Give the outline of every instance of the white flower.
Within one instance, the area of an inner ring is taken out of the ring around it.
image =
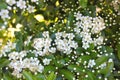
[[[46,31],[42,33],[43,37],[48,38],[49,38],[49,33],[50,32]]]
[[[101,69],[105,68],[107,64],[105,62],[99,66]]]
[[[56,35],[55,44],[57,46],[57,50],[58,50],[66,54],[70,54],[73,50],[71,49],[75,49],[79,46],[78,45],[73,39],[75,35],[72,33],[59,32],[54,35]]]
[[[108,62],[113,62],[113,59],[109,59]]]
[[[30,58],[26,58],[22,60],[11,60],[9,66],[9,67],[13,69],[13,71],[12,75],[13,75],[19,78],[19,77],[23,76],[19,74],[24,70],[22,69],[28,69],[34,73],[38,72],[42,73],[44,69],[44,65],[43,67],[39,62],[38,58],[34,58],[32,57]]]
[[[77,14],[76,12],[74,16],[76,17],[76,21],[77,20],[81,19],[82,15],[82,13],[81,15],[79,11]]]
[[[46,32],[43,32],[42,36],[43,34],[43,38],[38,38],[34,39],[33,46],[36,50],[35,52],[34,50],[35,55],[38,54],[40,56],[44,56],[45,54],[49,54],[50,52],[53,53],[57,50],[53,49],[50,49],[52,45],[51,44],[52,40],[49,36],[49,32],[45,31]]]
[[[103,19],[100,17],[95,17],[93,18],[88,16],[84,16],[79,12],[75,14],[76,20],[77,20],[75,24],[76,27],[74,29],[75,33],[81,37],[82,39],[82,43],[83,43],[82,47],[85,49],[89,48],[89,45],[92,43],[94,43],[95,46],[103,44],[103,38],[101,37],[100,30],[101,31],[105,28],[105,24]],[[99,32],[100,35],[97,35]],[[97,36],[95,36],[96,34]],[[97,37],[99,38],[96,38]]]
[[[89,47],[89,43],[84,42],[82,46],[84,49],[90,48]]]
[[[75,36],[73,33],[69,33],[71,34],[67,34],[68,38],[68,39],[72,40]]]
[[[7,3],[11,6],[15,4],[17,2],[14,0],[6,0],[6,4]]]
[[[27,52],[25,51],[21,51],[20,53],[18,52],[12,52],[8,54],[9,60],[16,60],[18,59],[23,60],[21,59],[27,55]]]
[[[13,48],[14,50],[16,46],[16,43],[8,42],[7,43],[5,46],[4,45],[0,51],[1,54],[0,57],[5,56],[7,56],[6,52],[10,52]]]
[[[9,11],[7,9],[3,9],[0,11],[0,15],[2,19],[6,19],[10,18],[8,14],[9,14]]]
[[[49,52],[54,53],[56,52],[56,48],[53,47],[49,49]]]
[[[29,44],[31,41],[32,36],[28,36],[26,41],[24,43],[25,45],[29,45]]]
[[[52,59],[48,59],[47,58],[43,59],[44,66],[45,65],[49,65],[51,60]]]
[[[8,54],[9,60],[13,60],[11,59],[15,60],[19,58],[17,57],[19,53],[17,52],[12,52]]]
[[[37,50],[42,50],[42,47],[44,47],[44,38],[38,38],[34,39],[33,47]]]
[[[92,67],[91,68],[96,65],[95,60],[89,60],[88,65],[88,67]]]
[[[85,34],[82,40],[83,42],[92,43],[92,39],[90,34],[86,34],[86,36]]]
[[[35,8],[34,6],[28,5],[28,8],[27,9],[29,13],[33,13]]]
[[[12,75],[18,77],[16,78],[21,78],[22,76],[22,75],[19,71],[15,70],[12,72]]]
[[[44,69],[44,65],[43,67],[40,63],[38,67],[38,72],[42,73]]]
[[[31,2],[37,2],[39,0],[31,0]]]
[[[26,2],[22,0],[18,0],[20,1],[17,1],[17,7],[19,7],[21,9],[25,9],[26,7]]]
[[[101,36],[99,37],[96,39],[95,39],[94,43],[99,45],[103,44],[103,37]]]

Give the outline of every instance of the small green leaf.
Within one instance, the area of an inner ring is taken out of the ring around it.
[[[99,58],[96,60],[96,67],[100,65],[108,60],[108,56],[103,56]]]
[[[53,72],[51,72],[49,76],[48,76],[46,80],[55,80],[56,78],[56,74]]]
[[[42,74],[38,74],[35,76],[36,80],[45,80],[45,76]]]
[[[3,79],[6,80],[14,80],[8,75],[4,74]]]
[[[106,50],[108,53],[112,53],[113,52],[113,48],[112,48],[108,46],[107,45]]]
[[[87,74],[88,74],[88,78],[91,80],[95,80],[95,75],[91,72],[88,71]]]
[[[65,59],[60,59],[62,60],[56,60],[54,61],[55,65],[56,66],[60,68],[62,68],[63,67],[65,63]]]
[[[87,6],[87,4],[88,0],[79,0],[79,3],[82,8],[88,7]]]
[[[0,68],[4,67],[8,65],[10,61],[7,59],[1,59],[0,62]]]
[[[73,13],[69,13],[69,15],[67,21],[66,26],[69,27],[73,24],[73,20],[74,18]]]
[[[32,75],[32,74],[26,71],[23,71],[23,76],[24,76],[26,80],[33,80]]]
[[[23,40],[23,36],[21,32],[16,32],[17,43],[16,45],[16,49],[19,53],[23,48],[23,43],[24,45]]]
[[[120,58],[120,44],[119,43],[116,47],[117,49],[117,53],[119,60]]]
[[[84,50],[80,47],[79,46],[76,50],[77,55],[78,54],[81,54],[83,51]]]
[[[90,48],[89,46],[88,51],[89,51],[93,50],[95,46],[93,45],[95,44],[90,44]]]
[[[111,71],[112,70],[114,66],[113,62],[109,62],[111,63],[108,63],[107,67],[104,69],[100,70],[100,73],[104,74],[106,78],[107,77],[110,75]]]
[[[67,67],[69,70],[73,71],[73,70],[77,72],[83,72],[83,68],[81,66],[77,66],[77,65],[70,65]],[[74,69],[75,69],[75,70]]]
[[[0,9],[4,9],[7,8],[7,4],[4,2],[0,2]]]
[[[68,80],[73,80],[74,76],[75,75],[71,74],[73,73],[67,70],[64,69],[60,70],[61,75],[65,75],[63,76]]]
[[[89,61],[91,58],[92,57],[88,55],[84,55],[84,56],[79,57],[77,61],[79,62],[80,60],[83,64],[84,61]]]
[[[54,66],[46,66],[44,70],[44,73],[47,73],[49,71],[55,71],[56,70]]]

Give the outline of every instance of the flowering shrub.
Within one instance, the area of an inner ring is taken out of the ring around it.
[[[1,0],[0,5],[0,79],[3,80],[119,80],[120,76],[120,67],[119,69],[120,63],[120,36],[119,32],[120,30],[119,25],[120,5],[119,7],[120,1],[118,0],[100,0],[96,1],[92,0]]]

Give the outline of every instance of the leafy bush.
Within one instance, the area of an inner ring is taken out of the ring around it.
[[[120,0],[63,0],[1,0],[0,5],[0,79],[3,80],[61,80],[119,80],[120,78],[120,38],[120,27],[119,29],[120,21]]]

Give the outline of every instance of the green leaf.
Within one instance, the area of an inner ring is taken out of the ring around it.
[[[116,47],[117,49],[117,53],[119,60],[120,58],[120,44],[119,43]]]
[[[82,8],[88,7],[87,6],[87,4],[88,0],[79,0],[79,3]]]
[[[60,70],[61,75],[65,75],[63,76],[68,80],[73,80],[74,76],[75,75],[71,74],[73,73],[67,70],[64,69]]]
[[[79,46],[76,50],[77,55],[78,54],[81,54],[83,51],[84,50],[80,47]]]
[[[8,65],[10,61],[7,59],[0,59],[0,68],[4,67]]]
[[[3,79],[6,80],[13,80],[13,78],[12,78],[8,75],[4,74]]]
[[[89,46],[88,51],[89,51],[93,50],[95,46],[93,45],[95,44],[90,44],[90,48]]]
[[[68,27],[70,27],[73,23],[74,16],[73,13],[69,13],[66,25]]]
[[[108,56],[103,56],[99,58],[96,60],[96,67],[100,65],[108,60]]]
[[[45,80],[45,76],[42,74],[38,74],[35,76],[36,80]]]
[[[112,53],[113,52],[113,48],[112,48],[108,46],[106,46],[106,49],[108,53]]]
[[[46,80],[55,80],[56,78],[56,74],[53,73],[55,72],[51,72],[47,78]]]
[[[55,66],[53,66],[47,65],[49,66],[45,66],[44,73],[47,73],[49,71],[55,71],[56,70]]]
[[[81,66],[73,65],[69,65],[67,68],[72,71],[73,71],[73,70],[77,72],[83,72],[83,68]],[[77,69],[75,70],[73,69]]]
[[[23,76],[24,76],[26,80],[33,80],[32,75],[30,72],[24,71],[23,72]]]
[[[19,53],[23,48],[23,43],[24,45],[23,40],[23,36],[21,32],[16,32],[17,43],[16,45],[16,49]]]
[[[88,78],[91,80],[95,80],[95,75],[91,72],[88,71],[87,74],[88,74]]]
[[[104,69],[100,70],[100,73],[104,74],[106,78],[107,77],[110,76],[111,70],[112,70],[114,66],[113,62],[109,62],[111,63],[108,63],[107,67]]]
[[[0,9],[4,9],[7,8],[7,4],[4,2],[0,2]]]
[[[84,56],[79,57],[77,61],[79,62],[80,60],[83,64],[84,62],[85,61],[89,61],[91,58],[92,57],[88,55],[84,55]]]
[[[65,63],[65,59],[60,59],[62,60],[55,60],[54,62],[56,67],[62,68],[63,67]],[[59,62],[59,63],[58,64],[58,62]]]

